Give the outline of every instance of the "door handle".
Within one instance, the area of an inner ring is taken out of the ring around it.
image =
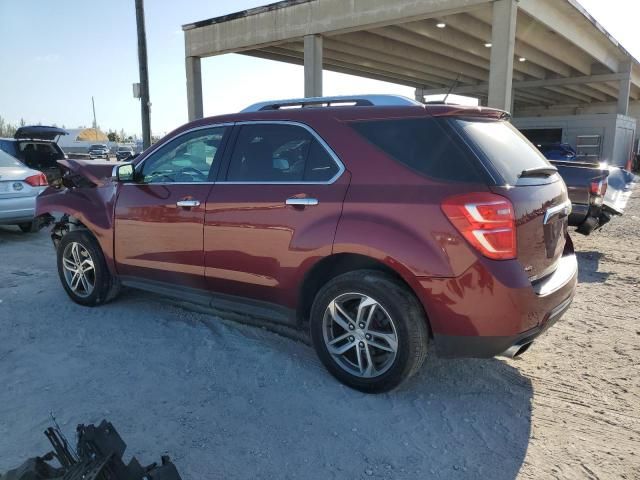
[[[287,199],[285,203],[286,205],[307,207],[305,206],[314,206],[319,204],[318,199],[314,198],[303,198],[293,197]]]
[[[179,207],[187,208],[200,206],[200,202],[197,200],[181,200],[176,202],[176,205]]]

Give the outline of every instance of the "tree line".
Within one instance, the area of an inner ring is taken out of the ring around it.
[[[21,118],[19,123],[15,124],[8,122],[0,115],[0,137],[5,137],[9,138],[13,137],[17,129],[26,125],[25,119]],[[137,136],[128,134],[122,129],[119,131],[109,129],[107,136],[110,142],[133,142],[137,140]],[[58,125],[54,123],[51,126],[57,127]],[[87,128],[82,125],[77,128]],[[39,121],[36,125],[43,125]],[[61,128],[65,129],[66,128],[63,124]],[[94,128],[100,128],[98,125]]]

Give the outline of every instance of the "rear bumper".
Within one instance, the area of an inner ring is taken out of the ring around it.
[[[36,196],[26,196],[24,197],[4,198],[0,198],[0,224],[11,224],[29,222],[35,218]]]
[[[428,316],[433,334],[436,350],[441,357],[491,357],[499,355],[512,355],[544,332],[560,318],[569,307],[575,292],[578,271],[576,258],[570,240],[555,272],[539,281],[530,282],[519,261],[505,261],[501,262],[479,261],[459,277],[447,279],[424,279],[420,281],[422,289],[418,294],[422,301]]]
[[[574,297],[570,297],[551,311],[543,324],[534,328],[516,335],[508,336],[460,336],[438,335],[435,342],[437,354],[442,357],[462,357],[489,358],[497,356],[515,357],[524,352],[535,339],[541,335],[560,319],[570,306]]]

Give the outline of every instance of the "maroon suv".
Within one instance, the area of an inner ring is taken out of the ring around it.
[[[206,305],[216,310],[309,329],[314,347],[327,369],[346,385],[368,392],[388,391],[417,371],[432,345],[441,356],[518,356],[568,309],[576,287],[577,263],[566,227],[570,206],[565,185],[554,168],[509,122],[505,112],[486,108],[420,104],[403,97],[367,96],[355,98],[328,98],[261,103],[240,113],[197,120],[176,130],[128,164],[115,166],[105,162],[62,161],[65,188],[48,190],[38,198],[38,214],[59,213],[63,217],[52,230],[62,284],[73,301],[92,307],[113,299],[121,285],[143,289]]]

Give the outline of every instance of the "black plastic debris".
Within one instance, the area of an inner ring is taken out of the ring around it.
[[[162,456],[160,466],[156,463],[143,467],[134,456],[126,466],[122,458],[126,448],[126,444],[111,423],[104,420],[98,425],[77,425],[77,448],[73,450],[57,426],[48,428],[44,433],[53,447],[52,451],[41,457],[30,458],[19,467],[0,476],[0,480],[181,480],[180,475],[168,456]],[[55,460],[60,464],[58,468],[49,463]]]

